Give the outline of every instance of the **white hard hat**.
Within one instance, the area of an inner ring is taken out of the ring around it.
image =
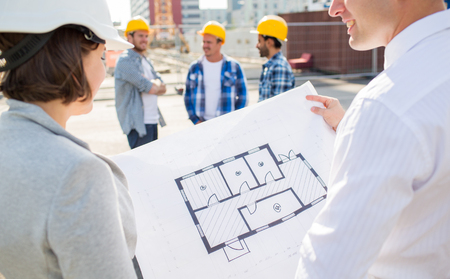
[[[65,25],[78,25],[86,27],[90,30],[99,38],[105,41],[107,50],[122,50],[134,47],[119,36],[117,31],[113,26],[106,0],[0,0],[0,32],[17,33],[46,33]]]

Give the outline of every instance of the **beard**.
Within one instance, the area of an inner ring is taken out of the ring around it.
[[[267,57],[269,54],[269,49],[265,46],[261,46],[263,47],[259,48],[260,57]]]
[[[141,52],[146,50],[147,49],[146,45],[143,49],[141,46],[137,45],[136,46],[135,44],[134,49]]]

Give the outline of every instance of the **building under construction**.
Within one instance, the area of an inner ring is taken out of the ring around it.
[[[167,48],[180,47],[180,51],[185,52],[189,52],[189,48],[178,26],[182,24],[182,15],[181,11],[182,9],[181,0],[149,0],[150,19],[152,31],[150,41],[150,47],[156,47]]]

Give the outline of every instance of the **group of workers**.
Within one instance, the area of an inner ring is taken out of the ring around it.
[[[106,49],[126,50],[135,47],[125,53],[118,62],[129,65],[117,74],[119,120],[132,145],[138,144],[143,135],[154,134],[152,125],[158,117],[151,102],[167,89],[144,55],[146,43],[145,29],[127,30],[127,42],[120,38],[111,21],[106,0],[1,0],[0,5],[0,90],[7,99],[9,109],[0,115],[0,278],[137,278],[138,268],[134,257],[137,236],[133,208],[125,176],[118,166],[108,158],[91,152],[88,145],[64,130],[70,116],[89,113],[93,106],[93,100],[105,76],[103,54]],[[450,71],[450,10],[446,10],[442,0],[332,0],[328,14],[333,17],[341,17],[348,29],[350,46],[357,51],[386,46],[384,70],[359,92],[346,113],[337,99],[322,96],[306,96],[308,100],[321,103],[325,107],[312,107],[312,112],[320,115],[336,132],[336,136],[326,202],[302,241],[299,251],[297,272],[290,278],[450,278]],[[191,119],[196,123],[232,110],[222,106],[244,106],[246,101],[237,91],[246,89],[242,71],[234,60],[216,52],[225,40],[212,31],[222,29],[216,24],[210,24],[203,29],[205,55],[191,65],[185,98]],[[270,97],[271,91],[264,89],[272,66],[284,59],[275,53],[266,65],[261,78],[262,98]],[[276,42],[271,34],[267,35],[260,29],[259,46],[261,54],[270,53]],[[221,80],[220,88],[209,80],[216,80],[218,68],[228,75]],[[215,92],[212,98],[224,102],[219,106],[205,97],[210,87]],[[227,96],[228,100],[222,100],[217,94]]]
[[[134,44],[134,48],[123,52],[119,58],[115,70],[116,108],[120,124],[129,141],[130,148],[134,148],[145,144],[157,139],[157,127],[160,116],[157,104],[157,96],[166,93],[166,88],[160,76],[155,70],[151,62],[146,56],[146,50],[150,28],[148,24],[143,18],[138,16],[129,21],[124,35],[130,43]],[[198,33],[203,37],[202,45],[204,54],[190,65],[185,84],[184,102],[189,118],[194,125],[242,108],[247,105],[247,80],[239,62],[220,51],[226,40],[226,31],[223,25],[216,21],[208,21]],[[259,50],[261,57],[265,57],[269,60],[263,65],[259,87],[259,102],[294,88],[295,80],[291,67],[281,52],[282,43],[287,40],[288,25],[283,18],[273,15],[268,15],[261,19],[256,30],[251,32],[258,34],[258,42],[256,46]]]

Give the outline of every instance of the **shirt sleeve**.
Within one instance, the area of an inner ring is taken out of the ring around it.
[[[409,128],[395,113],[376,101],[370,100],[360,100],[357,104],[353,104],[338,130],[332,167],[328,196],[324,207],[317,217],[304,239],[300,251],[300,259],[296,278],[366,278],[369,269],[375,261],[384,243],[393,229],[402,211],[412,200],[414,178],[423,170],[424,154],[418,140]]]
[[[247,81],[244,73],[241,67],[238,63],[237,65],[237,70],[236,91],[236,95],[237,99],[235,103],[235,109],[240,109],[246,106],[247,104]]]
[[[134,62],[129,59],[119,59],[119,60],[116,66],[115,74],[115,78],[129,83],[136,87],[140,93],[148,93],[151,89],[153,85],[151,81],[144,77],[142,73],[139,70],[139,64]]]
[[[48,222],[48,242],[53,252],[56,256],[64,278],[137,278],[129,255],[120,218],[117,193],[115,188],[111,171],[105,163],[93,156],[76,161],[73,168],[69,169],[66,174],[62,174],[65,179],[64,184],[55,196]]]
[[[199,121],[199,119],[195,112],[195,92],[193,91],[193,87],[191,83],[193,82],[191,79],[191,75],[195,73],[194,72],[195,65],[192,65],[189,70],[186,79],[185,88],[184,101],[187,112],[190,120],[195,124]]]

